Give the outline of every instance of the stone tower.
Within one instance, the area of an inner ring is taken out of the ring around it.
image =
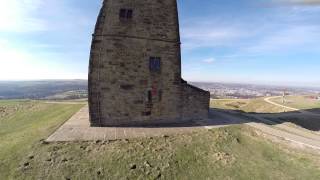
[[[206,118],[208,117],[209,103],[210,93],[187,84],[181,77],[181,55],[178,16],[177,4],[176,0],[105,0],[97,21],[93,37],[90,57],[89,78],[89,100],[90,120],[91,126],[138,126],[157,125],[179,123]]]

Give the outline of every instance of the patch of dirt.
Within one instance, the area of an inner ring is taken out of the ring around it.
[[[230,165],[234,163],[235,161],[235,157],[231,154],[223,152],[218,152],[213,154],[213,158],[215,162],[220,162],[224,165]]]
[[[1,120],[2,118],[10,116],[16,113],[17,112],[28,110],[34,110],[36,108],[36,104],[32,103],[25,103],[21,104],[23,103],[19,104],[11,105],[6,105],[0,106],[0,116]]]
[[[244,102],[240,102],[236,101],[236,102],[227,103],[226,106],[227,106],[238,109],[248,104]]]

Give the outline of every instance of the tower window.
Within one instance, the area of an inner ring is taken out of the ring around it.
[[[152,103],[152,92],[150,89],[147,93],[147,101],[148,103]]]
[[[122,19],[131,19],[133,15],[133,10],[131,9],[120,9],[119,17]]]
[[[131,19],[133,14],[133,10],[132,9],[128,9],[130,10],[127,10],[127,18],[130,19]]]
[[[149,61],[149,65],[150,71],[155,72],[157,72],[161,70],[161,58],[159,57],[150,57]]]
[[[159,90],[158,95],[159,101],[162,101],[162,90]]]

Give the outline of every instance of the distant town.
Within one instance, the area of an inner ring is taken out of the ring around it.
[[[51,100],[72,99],[87,98],[87,80],[53,80],[47,81],[41,80],[43,81],[10,81],[12,82],[4,81],[0,82],[0,99],[42,99]],[[307,95],[311,98],[320,98],[320,88],[309,88],[291,87],[287,87],[260,85],[247,84],[227,83],[209,83],[191,82],[191,84],[211,92],[211,98],[216,99],[246,99],[270,96],[295,95]]]
[[[228,83],[204,83],[194,82],[191,84],[211,92],[211,98],[216,99],[222,99],[226,98],[227,99],[246,99],[270,96],[294,95],[306,95],[313,96],[310,98],[319,98],[320,94],[320,88],[311,88],[293,87],[261,85],[246,84]]]

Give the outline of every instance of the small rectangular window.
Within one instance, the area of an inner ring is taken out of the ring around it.
[[[120,18],[126,18],[126,9],[120,9],[120,16],[119,14]]]
[[[122,19],[131,19],[133,15],[133,10],[131,9],[120,9],[119,17]]]
[[[152,92],[153,91],[149,90],[147,96],[148,96],[147,99],[148,103],[152,103]]]
[[[133,10],[129,9],[127,11],[127,17],[126,15],[127,19],[131,19],[133,14]]]
[[[142,116],[150,116],[151,115],[151,111],[146,111],[148,112],[142,112]]]
[[[159,90],[158,94],[159,98],[159,101],[162,101],[162,90]]]
[[[161,70],[161,58],[159,57],[150,57],[149,61],[149,65],[150,71],[155,72],[157,72]]]

